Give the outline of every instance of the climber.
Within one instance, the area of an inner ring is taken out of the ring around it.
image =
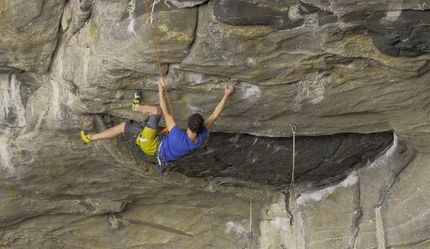
[[[227,85],[224,91],[224,95],[212,114],[205,121],[201,115],[197,113],[191,115],[188,119],[188,126],[187,130],[177,128],[174,118],[168,111],[163,95],[164,84],[160,79],[158,82],[160,107],[147,105],[141,105],[141,93],[138,89],[134,95],[134,99],[132,103],[132,110],[149,116],[147,121],[143,130],[133,125],[129,122],[123,122],[118,125],[96,134],[87,134],[83,131],[80,132],[81,138],[87,143],[91,142],[89,141],[113,138],[123,133],[133,137],[144,153],[157,156],[159,163],[157,166],[159,171],[163,174],[167,169],[168,163],[177,160],[186,155],[201,145],[208,133],[208,129],[210,129],[223,111],[227,101],[234,90],[233,85]],[[166,136],[157,135],[157,128],[162,114],[169,132]]]

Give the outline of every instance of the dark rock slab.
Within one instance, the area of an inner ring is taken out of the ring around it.
[[[290,183],[292,178],[293,138],[280,138],[260,137],[244,134],[211,133],[206,145],[182,159],[172,164],[170,170],[184,174],[191,177],[231,177],[236,179],[270,185],[278,185]],[[341,134],[313,137],[309,136],[301,137],[296,137],[295,148],[296,153],[295,164],[295,181],[325,181],[331,179],[335,180],[343,177],[352,169],[360,168],[380,155],[393,142],[393,135],[389,132],[384,133],[364,134]]]
[[[369,34],[372,38],[375,45],[382,53],[392,56],[405,56],[410,57],[422,55],[430,50],[430,11],[419,11],[407,10],[402,12],[380,13],[369,17],[365,22],[365,27],[369,30]]]

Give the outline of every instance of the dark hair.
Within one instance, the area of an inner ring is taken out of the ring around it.
[[[188,128],[193,132],[197,134],[201,133],[204,129],[204,120],[202,116],[200,114],[196,113],[194,114],[192,114],[188,119]]]

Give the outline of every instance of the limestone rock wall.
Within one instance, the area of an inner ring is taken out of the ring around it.
[[[144,156],[122,138],[85,144],[80,139],[78,130],[101,131],[127,118],[141,124],[145,118],[130,111],[130,101],[135,89],[142,88],[144,103],[157,104],[156,82],[159,77],[143,0],[47,0],[19,1],[5,0],[0,2],[0,168],[0,246],[7,248],[389,248],[428,248],[430,238],[427,173],[430,160],[430,13],[430,4],[425,1],[395,1],[305,0],[301,1],[229,0],[170,0],[157,2],[153,9],[152,28],[177,122],[183,128],[187,116],[196,111],[208,116],[221,98],[225,84],[234,84],[235,91],[204,148],[175,165],[167,175],[159,175],[152,159]],[[292,124],[297,126],[296,181],[292,184]]]

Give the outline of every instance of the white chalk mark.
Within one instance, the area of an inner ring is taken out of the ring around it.
[[[226,228],[225,232],[229,234],[233,233],[233,234],[237,236],[241,236],[244,232],[245,231],[242,225],[237,222],[230,221],[226,223]]]
[[[298,204],[303,206],[312,203],[319,202],[323,200],[328,196],[330,195],[336,190],[340,188],[347,188],[357,183],[359,179],[358,174],[359,173],[355,172],[351,174],[344,180],[344,181],[339,184],[320,190],[311,192],[303,193],[298,199],[297,197],[297,202]]]
[[[376,209],[375,207],[375,212],[376,230],[377,248],[378,249],[382,249],[386,248],[385,238],[385,234],[384,230],[382,217],[381,212],[381,207],[377,207]]]
[[[242,83],[243,85],[242,89],[243,91],[243,98],[246,99],[257,99],[261,97],[261,91],[258,86],[249,84],[247,83]]]
[[[52,101],[53,113],[57,118],[62,119],[60,113],[60,101],[59,99],[60,95],[60,91],[58,85],[58,83],[52,80],[50,80],[52,85]]]
[[[398,20],[402,13],[402,11],[390,11],[388,12],[387,12],[385,17],[383,18],[382,18],[381,22],[386,23],[392,23]]]
[[[6,169],[8,173],[14,174],[16,171],[10,160],[10,157],[9,152],[7,147],[7,143],[6,136],[2,136],[2,137],[0,140],[0,166],[5,169]]]
[[[137,38],[137,35],[135,31],[134,30],[134,26],[135,20],[136,19],[132,18],[127,28],[127,31],[130,33],[134,33],[134,34]]]
[[[287,231],[290,223],[290,219],[289,219],[282,217],[275,217],[275,219],[270,221],[271,224],[278,229],[282,231]]]

